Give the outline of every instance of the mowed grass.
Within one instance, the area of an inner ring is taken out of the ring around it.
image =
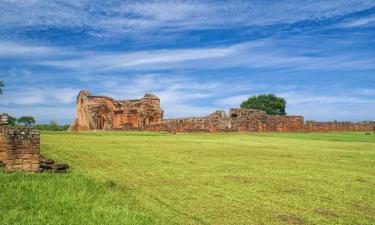
[[[100,133],[80,133],[46,132],[42,134],[42,153],[59,161],[70,163],[71,169],[69,174],[0,174],[0,221],[4,224],[375,224],[375,135],[362,133],[263,133],[243,134],[236,133],[208,134],[125,133],[116,132]]]

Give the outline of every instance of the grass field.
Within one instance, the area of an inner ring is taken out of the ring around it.
[[[375,135],[362,133],[313,133],[225,134],[184,134],[144,133],[80,133],[46,132],[41,135],[42,154],[61,162],[70,163],[71,171],[67,174],[8,174],[0,173],[0,222],[7,225],[16,224],[168,224],[375,224]]]

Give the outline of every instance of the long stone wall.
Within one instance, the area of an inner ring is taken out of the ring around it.
[[[151,131],[184,132],[318,132],[341,131],[373,131],[375,127],[373,123],[361,123],[339,122],[309,122],[305,123],[303,116],[290,116],[268,115],[261,111],[245,109],[231,109],[228,117],[223,111],[218,111],[206,117],[179,118],[173,119],[164,119],[160,125],[146,126],[144,130]]]

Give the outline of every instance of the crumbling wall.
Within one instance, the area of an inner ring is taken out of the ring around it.
[[[147,126],[145,130],[152,131],[184,132],[280,132],[303,131],[304,127],[304,121],[302,116],[272,116],[258,110],[244,109],[231,109],[228,117],[224,111],[218,111],[206,117],[179,118],[173,119],[164,119],[161,125],[157,126]]]
[[[324,123],[322,122],[311,122],[305,123],[303,116],[291,116],[269,115],[262,111],[249,109],[230,109],[228,117],[224,111],[218,111],[206,117],[179,118],[173,119],[164,119],[162,124],[154,126],[146,126],[145,130],[150,131],[186,132],[316,132],[339,131],[374,131],[374,123],[361,123],[339,122]]]
[[[342,122],[307,122],[304,127],[304,131],[311,132],[320,132],[339,131],[373,131],[375,126],[373,123],[362,123]]]
[[[6,172],[14,172],[18,171],[33,172],[39,172],[40,145],[40,135],[39,131],[35,129],[25,128],[17,128],[4,126],[0,126],[0,160],[5,164],[5,168]]]

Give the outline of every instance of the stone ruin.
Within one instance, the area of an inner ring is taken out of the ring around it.
[[[242,109],[238,108],[230,109],[228,115],[223,111],[217,111],[205,117],[199,117],[168,119],[163,118],[164,112],[160,105],[160,99],[152,94],[146,94],[142,99],[128,100],[115,100],[109,97],[103,96],[94,96],[88,91],[83,90],[78,94],[76,105],[77,116],[74,122],[68,130],[73,131],[108,130],[128,130],[151,131],[184,132],[315,132],[338,131],[374,131],[374,124],[369,122],[365,123],[337,122],[305,122],[303,116],[291,116],[269,115],[262,111],[250,109]]]
[[[7,125],[8,119],[8,115],[3,113],[0,117],[0,162],[5,163],[5,172],[66,172],[69,168],[69,166],[65,164],[46,164],[44,157],[40,155],[40,134],[39,130],[31,128],[21,127],[12,127]]]
[[[117,101],[111,98],[104,96],[93,96],[89,91],[81,90],[77,98],[77,110],[76,108],[77,118],[71,126],[69,130],[74,131],[103,130],[145,130],[147,126],[157,125],[161,124],[164,113],[160,106],[160,99],[154,95],[150,94],[146,94],[142,99],[128,100],[121,100]]]
[[[40,134],[38,130],[29,128],[16,128],[7,126],[8,116],[5,114],[1,115],[0,134],[0,161],[5,163],[5,171],[8,172],[22,171],[33,172],[38,172],[40,168],[39,166],[40,154]]]

